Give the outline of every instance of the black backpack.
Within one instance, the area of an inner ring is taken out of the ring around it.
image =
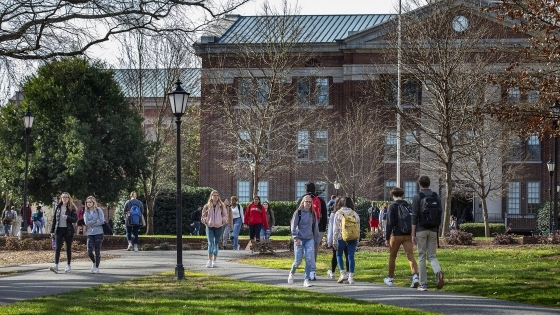
[[[437,193],[433,192],[432,195],[428,196],[421,192],[419,192],[420,200],[420,204],[418,216],[419,216],[418,225],[424,228],[435,228],[440,226],[441,224],[442,209],[440,201],[437,197]]]
[[[374,206],[369,209],[369,218],[372,219],[379,219],[380,209],[375,206]]]
[[[404,202],[399,202],[401,203],[397,203],[397,215],[398,213],[397,227],[400,232],[405,235],[410,235],[412,230],[411,216],[412,212],[408,203]]]

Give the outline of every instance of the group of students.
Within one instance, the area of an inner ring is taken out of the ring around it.
[[[237,196],[232,196],[230,201],[229,199],[221,200],[219,192],[213,189],[206,204],[202,207],[200,217],[200,223],[204,225],[208,243],[208,261],[205,267],[212,268],[217,267],[217,258],[221,239],[224,249],[229,238],[232,241],[234,250],[240,250],[239,235],[242,227],[248,228],[251,242],[260,242],[261,238],[268,240],[271,234],[274,230],[275,221],[273,212],[268,202],[261,203],[261,198],[256,195],[244,211],[243,207],[239,204]]]
[[[388,276],[384,279],[384,283],[390,286],[394,285],[395,263],[399,249],[402,245],[408,259],[412,275],[411,288],[416,288],[421,291],[427,291],[427,283],[426,258],[429,262],[435,275],[436,288],[441,289],[444,285],[444,274],[436,257],[437,240],[440,218],[425,218],[427,212],[438,213],[441,218],[441,201],[437,193],[430,190],[430,179],[426,176],[421,176],[418,181],[421,191],[413,197],[411,206],[407,201],[403,200],[404,190],[398,187],[393,188],[390,192],[394,202],[387,207],[386,223],[384,229],[385,245],[389,247]],[[359,216],[354,209],[354,203],[349,196],[338,197],[332,204],[333,209],[330,215],[327,242],[327,247],[331,247],[333,252],[331,267],[327,272],[328,278],[334,278],[334,272],[337,265],[340,271],[339,283],[354,284],[355,260],[355,254],[359,238]],[[310,280],[315,280],[315,274],[317,250],[322,238],[319,227],[319,216],[313,208],[313,199],[315,195],[311,194],[303,197],[291,220],[291,229],[294,242],[294,252],[295,258],[288,276],[288,283],[293,284],[296,269],[301,263],[304,254],[306,263],[303,287],[311,286]],[[419,264],[417,264],[413,251],[414,245],[418,247],[418,254]],[[350,231],[357,228],[357,235]]]
[[[18,213],[15,209],[15,206],[10,206],[6,205],[1,216],[1,220],[4,227],[4,234],[6,237],[11,236],[18,236],[20,230],[28,231],[28,227],[32,227],[31,232],[32,234],[39,233],[43,234],[43,228],[45,225],[45,218],[43,214],[41,206],[37,206],[35,212],[31,214],[31,208],[28,200],[19,210],[20,215],[18,217]]]

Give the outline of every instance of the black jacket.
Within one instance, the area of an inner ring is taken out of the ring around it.
[[[319,222],[318,223],[319,228],[319,232],[325,232],[328,222],[328,215],[327,206],[325,201],[323,198],[319,197],[319,199],[321,203],[321,218]],[[297,202],[297,206],[299,207],[303,198],[303,197],[308,195],[314,198],[315,194],[311,193],[307,193],[301,197]]]
[[[403,200],[396,200],[395,202],[388,206],[387,211],[386,234],[384,239],[389,240],[391,235],[396,236],[411,235],[409,234],[403,234],[397,226],[398,219],[398,204],[409,204]]]
[[[65,215],[67,215],[67,235],[73,235],[75,232],[73,224],[77,222],[77,213],[75,209],[70,210],[66,209]],[[51,226],[50,233],[56,233],[57,228],[59,223],[58,219],[60,216],[60,214],[62,203],[59,203],[56,207],[54,212],[53,215]]]

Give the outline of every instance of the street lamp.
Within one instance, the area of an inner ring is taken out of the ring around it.
[[[181,165],[180,132],[181,117],[184,115],[187,105],[188,99],[190,94],[182,89],[180,80],[177,80],[176,85],[176,89],[172,92],[168,93],[169,100],[172,112],[176,118],[177,140],[177,160],[176,183],[177,188],[176,197],[176,229],[177,239],[176,243],[177,259],[177,264],[175,270],[175,275],[177,280],[182,280],[184,277],[184,269],[182,261],[182,209],[181,186]]]
[[[29,106],[26,113],[23,117],[23,120],[25,129],[26,141],[26,155],[25,164],[24,191],[22,212],[26,210],[26,202],[28,198],[27,194],[28,180],[28,166],[29,144],[29,137],[33,123],[34,117],[30,111],[29,112]],[[22,229],[19,234],[21,239],[23,236],[24,231]],[[24,217],[24,213],[20,214]]]
[[[557,99],[554,104],[550,107],[550,111],[553,118],[554,136],[553,140],[554,142],[554,183],[558,183],[558,159],[557,140],[556,133],[558,125],[558,121],[560,114],[560,103]],[[553,221],[551,233],[555,233],[557,231],[558,223],[558,206],[557,208],[558,200],[558,191],[554,190],[554,201],[553,207],[554,211],[553,218],[552,223]]]
[[[552,202],[552,195],[554,187],[553,186],[553,177],[555,166],[554,160],[553,162],[551,157],[551,159],[546,163],[549,173],[550,177],[550,181],[549,202],[549,231],[551,234],[553,225],[552,212],[553,207]]]
[[[338,190],[339,190],[341,185],[339,181],[338,183],[338,180],[335,180],[333,184],[336,191],[337,198],[338,196]]]

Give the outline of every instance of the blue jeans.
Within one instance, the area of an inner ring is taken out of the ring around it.
[[[223,227],[215,228],[211,228],[207,226],[206,227],[206,232],[208,243],[208,254],[211,255],[217,256],[218,252],[219,242],[222,235],[223,229]]]
[[[344,263],[343,259],[344,255],[344,250],[346,247],[348,254],[348,258],[349,265],[348,272],[354,273],[355,265],[355,260],[354,258],[357,246],[358,240],[355,240],[346,242],[342,240],[338,240],[338,246],[336,255],[339,268],[341,271],[344,270]]]
[[[6,237],[11,235],[12,229],[12,225],[8,224],[9,225],[5,225],[4,228],[4,232]]]
[[[270,234],[271,236],[272,230],[270,226],[269,229],[264,229],[264,226],[261,230],[260,235],[261,239],[263,239],[267,241],[270,239]]]
[[[237,249],[238,245],[239,234],[243,223],[241,219],[242,218],[237,218],[233,219],[233,248],[234,250]]]
[[[31,233],[34,234],[38,232],[42,234],[43,233],[43,229],[42,222],[40,221],[33,221],[33,228]]]
[[[305,279],[310,280],[310,274],[311,270],[315,268],[315,253],[314,255],[315,247],[315,243],[314,239],[309,239],[307,240],[301,240],[301,246],[297,246],[294,241],[294,251],[295,259],[290,271],[291,274],[294,274],[298,266],[301,264],[302,260],[303,254],[305,254],[306,265],[305,266]]]
[[[194,223],[194,229],[192,233],[192,235],[198,235],[200,231],[200,227],[201,223],[200,221],[196,221],[192,222]]]
[[[134,237],[134,241],[133,243],[137,245],[138,243],[138,235],[140,227],[141,226],[126,226],[126,238],[128,242],[131,242],[132,234]]]

